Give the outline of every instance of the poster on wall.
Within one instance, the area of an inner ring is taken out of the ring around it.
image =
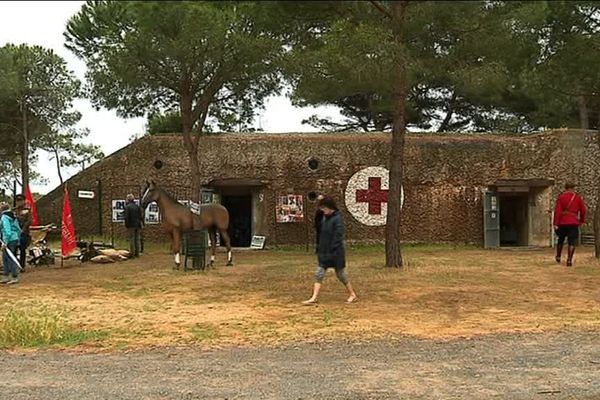
[[[146,207],[145,214],[145,224],[149,225],[150,224],[156,224],[160,223],[160,211],[157,203],[156,202],[152,202]]]
[[[280,197],[279,195],[276,208],[276,219],[278,223],[289,223],[302,222],[304,219],[303,195],[285,195]]]
[[[118,223],[124,223],[125,219],[126,200],[122,199],[117,200],[112,200],[112,221]],[[156,224],[160,223],[160,212],[157,203],[154,202],[149,204],[145,211],[144,222],[146,224]],[[139,205],[139,200],[135,199],[134,202]]]
[[[203,189],[201,192],[201,200],[200,198],[201,204],[207,204],[211,203],[216,202],[215,197],[215,193],[212,191]]]
[[[115,222],[124,222],[125,220],[125,213],[126,201],[124,200],[112,200],[112,221]]]

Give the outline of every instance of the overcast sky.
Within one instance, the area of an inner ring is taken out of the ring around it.
[[[78,11],[84,2],[72,1],[39,2],[35,1],[1,1],[0,6],[0,46],[10,43],[17,44],[25,43],[39,45],[52,49],[66,60],[70,69],[83,81],[86,68],[83,62],[77,58],[64,47],[63,33],[67,20]],[[81,99],[76,101],[74,106],[83,116],[79,126],[88,128],[91,133],[87,141],[101,146],[106,155],[110,154],[128,144],[133,136],[145,132],[145,119],[141,118],[125,119],[117,117],[114,111],[104,110],[96,111],[87,100]],[[307,125],[302,125],[302,120],[315,113],[315,108],[295,108],[285,96],[277,96],[269,99],[260,119],[262,127],[266,132],[291,132],[314,131],[315,129]],[[34,169],[41,173],[49,182],[44,185],[32,185],[32,190],[43,193],[47,193],[59,184],[54,162],[50,160],[48,154],[40,151],[38,164]],[[319,113],[323,115],[335,116],[339,115],[333,107],[319,108]],[[67,170],[66,177],[71,176],[77,170]]]

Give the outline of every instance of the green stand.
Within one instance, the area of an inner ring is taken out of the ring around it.
[[[185,255],[184,262],[184,271],[188,269],[187,264],[190,257],[192,260],[192,269],[196,270],[198,269],[203,270],[207,268],[206,256],[208,245],[208,234],[206,230],[194,230],[184,234],[183,241],[183,250]]]

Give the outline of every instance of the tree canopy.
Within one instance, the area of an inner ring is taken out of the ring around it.
[[[0,149],[4,155],[5,167],[10,169],[11,173],[18,172],[21,176],[20,180],[23,188],[29,183],[29,165],[35,162],[34,152],[38,149],[45,149],[54,137],[60,136],[70,140],[81,139],[85,135],[75,135],[72,128],[81,118],[80,113],[73,109],[73,101],[80,93],[80,83],[68,69],[65,61],[51,50],[36,46],[8,44],[0,48]],[[78,143],[77,148],[84,153],[92,148]],[[87,155],[100,156],[96,151]],[[16,158],[20,159],[20,163],[15,163]]]
[[[257,109],[261,108],[265,97],[278,91],[280,85],[278,61],[284,51],[280,34],[273,27],[279,24],[261,2],[141,2],[89,1],[68,23],[65,35],[67,47],[86,62],[88,69],[89,93],[94,104],[117,110],[121,116],[141,116],[150,114],[176,111],[180,112],[184,144],[190,157],[196,187],[198,178],[197,150],[199,138],[207,125],[213,125],[222,130],[251,122]],[[194,198],[199,195],[195,189]]]
[[[408,126],[414,130],[433,129],[440,131],[527,132],[548,127],[581,126],[575,117],[584,99],[590,109],[596,109],[597,76],[587,68],[600,58],[597,52],[599,7],[596,2],[444,2],[409,2],[403,34],[406,39],[403,52],[407,60],[407,78],[409,82],[407,113]],[[387,7],[392,3],[384,2],[342,2],[314,29],[315,15],[304,15],[307,36],[306,46],[295,46],[286,71],[293,85],[292,100],[299,105],[317,105],[332,104],[340,107],[345,120],[333,121],[314,116],[305,122],[329,130],[391,130],[392,116],[389,112],[390,71],[389,31],[371,4]],[[572,91],[577,87],[586,87],[585,93],[580,97]],[[589,115],[592,125],[597,117]]]

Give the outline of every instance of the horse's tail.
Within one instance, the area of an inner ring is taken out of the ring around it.
[[[214,218],[213,224],[217,229],[226,231],[229,227],[229,215],[228,211],[223,205],[217,204],[216,207],[216,214]]]

